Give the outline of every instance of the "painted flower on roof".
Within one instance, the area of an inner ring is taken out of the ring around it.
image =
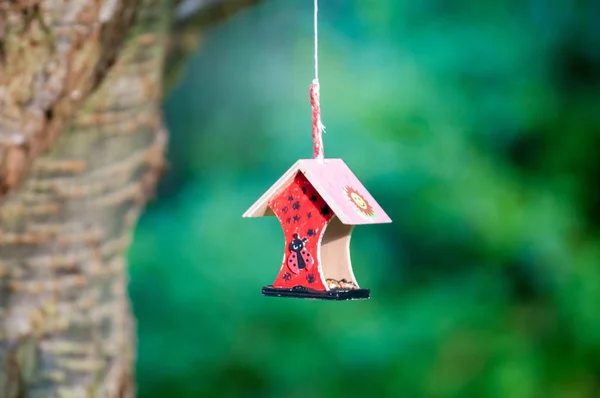
[[[375,218],[376,213],[374,209],[366,199],[357,191],[353,188],[345,185],[344,190],[346,197],[354,206],[357,210],[358,214],[366,218],[371,219]]]

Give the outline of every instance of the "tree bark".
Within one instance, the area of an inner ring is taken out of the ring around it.
[[[180,46],[167,46],[173,3],[167,0],[76,0],[62,1],[0,1],[0,195],[4,195],[0,206],[0,398],[96,397],[117,398],[133,396],[134,324],[127,295],[127,274],[125,254],[131,240],[132,230],[162,171],[167,134],[160,117],[164,54],[168,51],[184,54]]]
[[[129,306],[124,253],[130,242],[132,229],[158,177],[162,164],[166,136],[160,117],[162,62],[169,19],[168,0],[144,0],[135,17],[135,24],[127,30],[126,39],[113,66],[93,93],[83,101],[81,109],[65,125],[51,149],[37,158],[26,181],[6,197],[0,209],[0,270],[2,277],[0,300],[2,330],[0,391],[1,397],[128,397],[133,395],[132,371],[133,347],[132,319]],[[77,82],[74,87],[84,92],[92,82]],[[53,108],[61,108],[60,103],[54,103]]]

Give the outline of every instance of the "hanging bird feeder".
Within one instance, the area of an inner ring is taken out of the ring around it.
[[[283,176],[249,208],[244,217],[276,216],[283,228],[285,240],[284,258],[278,276],[272,285],[263,287],[263,294],[269,296],[342,300],[370,298],[370,289],[360,288],[353,272],[350,253],[350,242],[353,229],[356,225],[388,223],[392,221],[341,159],[307,159],[297,161]]]
[[[263,294],[269,296],[338,300],[365,299],[370,298],[370,290],[359,287],[353,272],[350,255],[350,238],[355,225],[388,223],[392,221],[341,159],[328,159],[324,157],[322,135],[324,128],[321,118],[318,73],[317,0],[314,0],[315,22],[315,78],[310,88],[312,115],[313,159],[299,160],[245,213],[243,217],[258,217],[275,215],[283,227],[285,242],[285,249],[282,266],[273,285],[263,287]]]

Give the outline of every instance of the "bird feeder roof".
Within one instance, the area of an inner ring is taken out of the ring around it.
[[[390,218],[343,161],[342,159],[326,159],[322,161],[315,159],[300,159],[284,174],[244,213],[243,217],[258,217],[275,215],[269,207],[269,201],[276,196],[292,182],[297,173],[302,173],[340,220],[343,224],[350,225],[375,224],[390,223]]]

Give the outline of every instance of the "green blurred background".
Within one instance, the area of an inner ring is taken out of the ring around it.
[[[138,227],[131,255],[131,291],[139,332],[138,380],[140,397],[477,397],[506,398],[600,397],[600,1],[555,0],[321,0],[320,13],[321,95],[327,157],[342,157],[393,219],[393,224],[357,227],[352,242],[353,268],[361,286],[372,288],[370,301],[330,302],[261,297],[261,286],[272,283],[282,262],[283,238],[276,218],[242,219],[241,215],[296,159],[311,157],[309,86],[312,79],[312,1],[265,0],[210,30],[179,85],[166,97],[165,112],[171,135],[169,158],[171,168]]]

